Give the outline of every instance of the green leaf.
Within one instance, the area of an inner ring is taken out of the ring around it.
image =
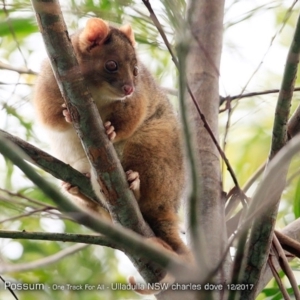
[[[11,36],[13,31],[16,35],[22,34],[20,35],[27,35],[38,31],[38,29],[33,18],[8,18],[10,19],[1,20],[0,23],[0,36],[2,37],[7,36]]]
[[[296,219],[299,218],[300,214],[300,178],[299,178],[296,185],[294,197],[294,203],[293,207],[294,213]]]
[[[260,295],[263,294],[267,297],[275,296],[280,292],[279,289],[280,288],[265,288],[261,293]]]

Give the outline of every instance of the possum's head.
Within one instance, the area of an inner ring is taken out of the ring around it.
[[[125,25],[117,29],[109,26],[106,22],[101,19],[95,18],[90,18],[84,29],[72,39],[74,45],[82,72],[87,81],[97,93],[101,93],[101,97],[113,100],[123,99],[133,94],[137,80],[138,72],[137,60],[134,47],[135,43],[134,35],[130,25]]]

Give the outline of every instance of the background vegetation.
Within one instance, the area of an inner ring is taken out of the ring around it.
[[[224,25],[224,39],[220,77],[220,94],[224,97],[280,88],[284,65],[299,13],[299,5],[289,1],[262,1],[232,0],[226,2]],[[34,112],[30,102],[33,85],[42,59],[46,55],[30,1],[2,0],[0,14],[0,128],[48,151],[47,141],[42,132],[35,122]],[[91,246],[80,249],[75,245],[64,242],[0,239],[1,274],[5,280],[18,280],[29,283],[41,282],[49,284],[109,284],[113,282],[126,282],[126,276],[131,272],[124,272],[124,257],[105,247]],[[231,110],[226,108],[224,103],[220,108],[220,139],[240,184],[244,185],[268,157],[277,95],[275,92],[232,100]],[[87,18],[97,16],[116,24],[131,23],[136,35],[140,55],[162,86],[173,90],[177,89],[177,74],[170,56],[157,30],[148,16],[148,12],[140,1],[117,0],[113,1],[74,1],[61,1],[66,24],[71,32],[84,25]],[[67,219],[56,210],[53,203],[7,159],[0,157],[0,224],[2,230],[39,231],[84,234],[92,231]],[[277,224],[280,229],[300,216],[300,200],[299,158],[295,158],[290,168],[288,178],[289,184],[285,190],[281,201]],[[17,292],[19,299],[92,299],[125,299],[140,298],[130,292],[107,289],[101,293],[89,291],[78,292],[74,291],[61,292],[48,289],[41,292]],[[174,44],[176,40],[174,33],[176,29],[173,19],[174,11],[182,15],[186,13],[186,4],[184,0],[170,1],[164,0],[153,5],[170,41]],[[281,293],[273,280],[259,298],[281,299]],[[48,265],[40,265],[40,261],[71,248],[75,252]],[[225,166],[223,168],[223,189],[228,192],[234,186]],[[14,299],[10,292],[1,290],[0,297],[7,299]],[[57,185],[56,180],[45,172],[38,170],[41,175]],[[299,100],[298,94],[294,93],[292,110],[297,107]],[[293,260],[292,265],[296,275],[300,266],[298,260]],[[255,180],[247,195],[251,195],[257,185]],[[179,107],[175,96],[170,96],[175,106]],[[34,262],[33,267],[21,268],[30,262]]]

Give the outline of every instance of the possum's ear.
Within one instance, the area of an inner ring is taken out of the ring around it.
[[[79,37],[79,46],[82,51],[84,51],[90,47],[102,44],[106,38],[109,32],[109,27],[106,21],[103,20],[98,18],[92,18],[87,21],[87,22],[86,26],[80,34]]]
[[[119,30],[125,34],[129,39],[133,47],[137,46],[136,45],[136,43],[133,30],[132,29],[131,25],[127,24],[128,25],[124,25],[119,28]]]

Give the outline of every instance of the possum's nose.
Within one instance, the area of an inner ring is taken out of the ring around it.
[[[134,90],[134,89],[131,85],[125,84],[123,87],[124,94],[127,96],[132,94]]]

